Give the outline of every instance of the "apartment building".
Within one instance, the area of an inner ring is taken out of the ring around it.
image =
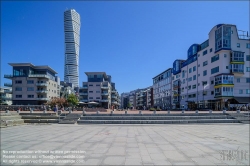
[[[128,103],[128,98],[127,97],[129,96],[129,92],[125,93],[121,93],[120,99],[121,103],[120,101],[120,107],[121,109],[125,109],[127,107]]]
[[[10,87],[0,87],[0,104],[3,104],[12,105],[12,88]]]
[[[166,70],[159,74],[153,78],[153,93],[154,107],[160,108],[163,109],[168,109],[172,108],[172,68],[170,68]]]
[[[136,93],[135,97],[136,101],[136,109],[142,110],[145,109],[151,109],[149,108],[153,107],[153,99],[152,101],[153,95],[153,89],[152,87],[148,87],[148,88],[138,90]]]
[[[5,78],[11,79],[12,83],[5,83],[4,86],[12,87],[12,99],[13,105],[38,105],[43,104],[50,100],[53,97],[59,97],[60,95],[59,83],[60,81],[59,77],[56,76],[57,72],[52,69],[51,67],[47,66],[36,66],[30,63],[9,63],[9,65],[13,67],[13,69],[12,74],[8,75],[4,75],[4,79]]]
[[[119,95],[115,88],[115,84],[111,82],[111,76],[106,74],[105,72],[84,72],[87,76],[88,81],[82,83],[82,87],[79,88],[79,95],[80,101],[85,102],[95,102],[99,103],[98,105],[107,109],[115,108],[115,109],[119,108],[120,102],[120,100]]]
[[[209,33],[209,38],[200,44],[192,44],[188,50],[187,60],[181,63],[181,70],[173,75],[173,85],[179,85],[179,83],[174,82],[179,79],[181,84],[181,95],[180,108],[204,108],[221,109],[224,107],[230,107],[230,104],[246,104],[250,103],[249,99],[250,95],[250,90],[249,86],[250,80],[250,42],[249,37],[239,35],[236,25],[226,24],[219,24],[214,26]]]

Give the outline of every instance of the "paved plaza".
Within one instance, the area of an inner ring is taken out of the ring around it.
[[[42,162],[55,162],[47,165],[249,165],[249,125],[245,124],[201,124],[169,125],[81,125],[47,124],[30,124],[5,128],[1,128],[1,165],[43,165]],[[61,160],[55,157],[55,156],[62,156]],[[70,161],[67,155],[73,157]],[[31,155],[36,157],[31,158]],[[11,159],[14,154],[15,156]]]

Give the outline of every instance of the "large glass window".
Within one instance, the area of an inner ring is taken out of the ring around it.
[[[219,54],[212,57],[211,58],[211,63],[215,62],[215,61],[219,60],[219,55]]]
[[[250,83],[250,78],[246,78],[246,83]]]
[[[250,94],[250,89],[246,89],[246,94]]]
[[[194,75],[193,78],[193,80],[196,80],[196,75]]]
[[[231,61],[244,62],[244,52],[240,52],[234,51],[231,58]]]
[[[22,91],[22,87],[17,87],[16,86],[15,91]]]
[[[27,84],[34,84],[34,80],[27,80]]]
[[[250,72],[250,67],[246,67],[246,72]]]
[[[27,91],[34,91],[34,87],[27,87]]]
[[[250,55],[246,55],[246,61],[250,61]]]
[[[194,66],[193,69],[193,71],[196,71],[196,66]]]
[[[189,68],[189,73],[193,72],[192,71],[192,68]]]
[[[207,74],[207,70],[203,71],[203,76],[206,76]]]
[[[219,66],[216,67],[211,69],[211,74],[213,74],[219,72]]]
[[[206,66],[208,63],[209,62],[205,61],[203,62],[203,66]]]
[[[235,72],[244,73],[244,64],[232,64],[231,66],[232,72]]]
[[[204,51],[203,52],[203,56],[207,54],[207,50],[206,50]]]
[[[215,85],[224,84],[233,84],[234,76],[232,75],[218,75],[220,76],[216,76],[215,79]]]

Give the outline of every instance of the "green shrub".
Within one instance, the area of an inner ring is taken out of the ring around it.
[[[159,108],[157,108],[156,111],[161,111],[161,109]]]
[[[155,111],[155,108],[150,108],[150,111]]]

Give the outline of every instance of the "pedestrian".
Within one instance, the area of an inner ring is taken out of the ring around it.
[[[55,108],[55,112],[59,111],[58,110],[58,106],[56,104]]]

